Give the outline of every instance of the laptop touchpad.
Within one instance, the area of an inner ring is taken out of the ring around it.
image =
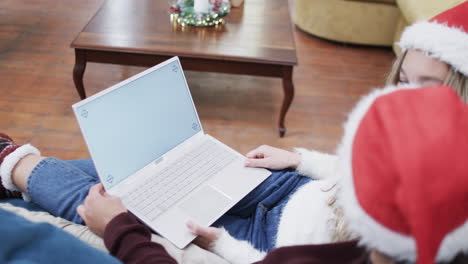
[[[201,225],[208,225],[215,221],[219,217],[220,217],[227,207],[231,205],[232,201],[229,197],[223,194],[212,187],[208,185],[205,185],[188,197],[181,203],[178,206],[183,212],[189,216],[192,220]]]

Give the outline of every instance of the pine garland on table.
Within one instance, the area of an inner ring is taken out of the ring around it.
[[[221,24],[224,22],[224,18],[230,11],[230,4],[229,0],[209,0],[210,7],[208,13],[196,13],[194,10],[194,0],[174,0],[170,5],[170,11],[172,16],[174,16],[176,21],[183,26],[187,25],[200,27],[209,26],[213,26]]]

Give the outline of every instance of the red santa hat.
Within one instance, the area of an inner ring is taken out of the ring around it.
[[[344,137],[338,150],[339,158],[338,174],[343,176],[338,199],[344,211],[351,232],[360,237],[361,243],[369,248],[373,248],[397,260],[417,261],[418,264],[425,264],[452,260],[458,253],[468,253],[468,107],[450,87],[440,87],[412,88],[389,87],[375,91],[361,100],[351,113],[345,127]]]
[[[403,50],[414,49],[420,50],[426,52],[431,56],[449,64],[458,71],[468,76],[468,1],[467,1],[436,16],[428,21],[418,22],[406,28],[402,35],[400,42],[398,43]]]

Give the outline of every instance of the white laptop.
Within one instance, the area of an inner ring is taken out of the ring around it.
[[[204,226],[209,226],[269,176],[269,170],[243,167],[245,157],[212,137],[204,133],[191,96],[179,59],[175,57],[162,63],[73,105],[73,109],[99,176],[108,193],[120,197],[129,210],[152,229],[172,242],[179,248],[183,248],[196,237],[186,227],[187,220],[192,220]]]

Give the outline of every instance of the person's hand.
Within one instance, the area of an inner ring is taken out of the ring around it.
[[[117,197],[110,195],[105,192],[103,185],[100,183],[91,188],[83,204],[77,207],[78,214],[82,217],[86,224],[92,232],[102,237],[105,229],[108,223],[116,216],[120,214],[127,211],[121,200]]]
[[[209,249],[212,245],[220,236],[222,231],[218,228],[212,227],[203,227],[197,224],[192,221],[188,221],[190,222],[187,222],[187,226],[191,232],[199,236],[192,242],[194,243],[202,248],[207,249]]]
[[[246,155],[247,159],[245,162],[245,166],[250,167],[261,167],[270,169],[277,170],[288,168],[297,168],[301,160],[300,154],[273,147],[267,145],[263,145],[251,151]]]

